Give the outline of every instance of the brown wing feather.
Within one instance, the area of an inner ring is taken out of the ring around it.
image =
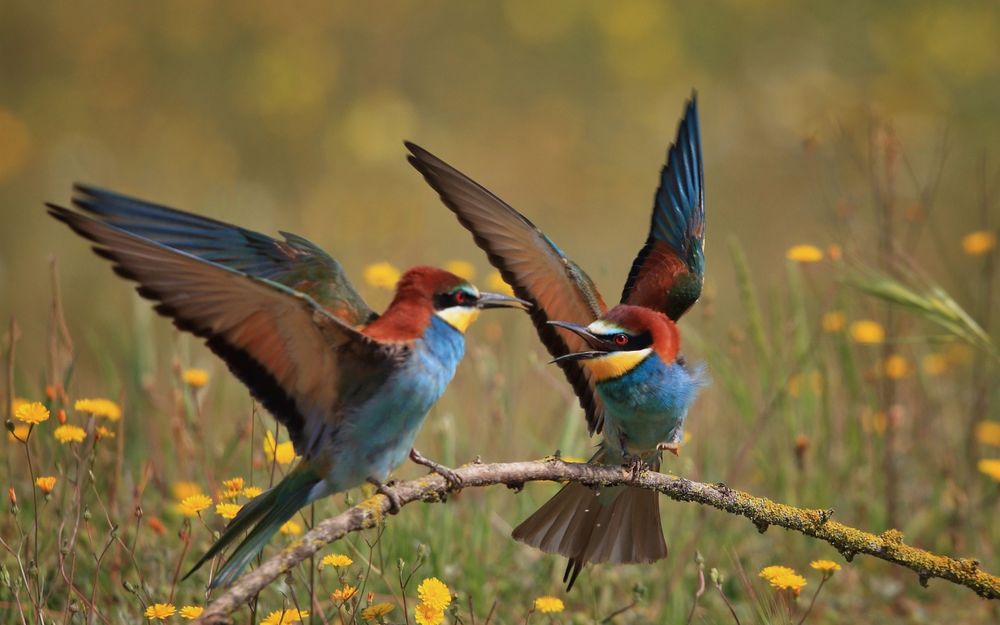
[[[473,233],[476,244],[486,252],[490,261],[513,288],[517,296],[533,303],[530,314],[541,341],[554,357],[589,349],[579,337],[558,330],[546,322],[556,320],[587,324],[604,314],[606,306],[590,278],[525,217],[492,193],[454,168],[425,150],[411,143],[405,143],[411,154],[408,160],[438,193],[446,206],[455,213],[462,225]],[[561,361],[560,366],[574,389],[586,414],[589,431],[593,434],[602,431],[604,407],[595,390],[595,382],[590,373],[577,362]]]
[[[49,213],[84,237],[98,244],[94,249],[101,256],[113,262],[116,273],[139,284],[137,291],[144,297],[157,301],[156,311],[173,319],[177,327],[203,338],[275,417],[287,427],[298,454],[306,455],[316,433],[339,419],[338,380],[345,368],[342,360],[350,360],[351,374],[357,374],[358,367],[379,368],[386,364],[391,350],[344,324],[307,296],[282,285],[242,273],[140,237],[61,207],[49,205]]]

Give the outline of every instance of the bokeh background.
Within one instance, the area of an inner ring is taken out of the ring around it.
[[[251,410],[244,391],[205,350],[158,319],[74,237],[44,214],[43,201],[67,202],[72,181],[89,182],[267,232],[287,230],[305,235],[335,255],[377,309],[391,294],[361,280],[365,267],[384,260],[398,267],[466,260],[481,283],[491,274],[486,259],[404,159],[403,139],[414,140],[464,170],[529,216],[591,274],[608,299],[614,299],[645,232],[657,177],[687,97],[698,90],[709,214],[707,296],[682,324],[689,359],[707,361],[714,380],[691,414],[689,450],[672,470],[800,504],[836,508],[842,521],[883,531],[880,423],[888,414],[872,376],[882,351],[842,342],[828,346],[831,359],[850,351],[855,378],[824,366],[816,333],[822,313],[842,310],[847,320],[878,316],[885,307],[838,283],[847,268],[790,265],[785,251],[795,244],[834,245],[851,268],[878,266],[879,205],[891,176],[891,213],[901,233],[897,253],[939,283],[991,330],[988,261],[962,249],[963,234],[997,227],[995,194],[1000,154],[1000,7],[994,2],[758,2],[552,1],[335,3],[201,2],[103,2],[4,2],[0,8],[0,314],[16,316],[21,333],[17,374],[18,395],[36,395],[47,364],[50,256],[59,260],[64,309],[77,349],[72,391],[128,399],[143,427],[126,430],[126,471],[153,462],[158,487],[187,478],[168,447],[153,446],[144,430],[167,418],[147,394],[179,365],[207,367],[214,381],[204,396],[210,454]],[[897,521],[922,544],[996,565],[996,482],[971,467],[990,450],[967,441],[973,423],[993,417],[995,374],[978,356],[924,341],[929,329],[903,320],[901,350],[912,366],[903,387],[902,500]],[[538,457],[557,448],[583,457],[589,443],[568,388],[545,360],[526,318],[498,314],[483,318],[470,334],[470,356],[430,420],[422,445],[452,462]],[[524,495],[468,493],[448,507],[433,506],[386,530],[390,557],[405,557],[420,542],[432,545],[434,571],[483,606],[527,592],[557,593],[560,562],[506,541],[503,534],[552,489],[538,485]],[[676,549],[668,564],[595,572],[568,604],[592,620],[628,603],[633,584],[645,583],[644,603],[621,619],[686,617],[695,584],[694,546],[735,579],[737,570],[835,556],[829,548],[774,530],[762,537],[743,522],[678,504],[665,504],[666,528]],[[818,619],[845,623],[870,609],[918,623],[954,613],[969,619],[997,618],[997,610],[940,581],[925,590],[884,564],[854,564]],[[768,333],[757,343],[732,256],[732,244],[741,247]],[[759,441],[733,476],[734,458],[783,388]],[[948,377],[930,379],[919,363],[938,352],[950,354]],[[728,614],[717,600],[697,617],[720,623]],[[794,451],[806,439],[808,462]]]

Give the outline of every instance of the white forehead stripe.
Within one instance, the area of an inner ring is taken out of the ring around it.
[[[588,330],[593,333],[599,335],[605,335],[622,333],[626,331],[616,324],[603,320],[596,320],[588,326]]]

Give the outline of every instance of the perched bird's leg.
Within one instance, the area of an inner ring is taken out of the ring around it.
[[[367,478],[367,482],[375,486],[378,493],[384,495],[390,502],[389,514],[397,514],[400,510],[402,505],[398,496],[395,492],[388,489],[387,485],[373,478]]]
[[[463,484],[462,478],[452,470],[444,466],[425,457],[413,447],[410,452],[410,459],[415,463],[427,467],[444,478],[448,484],[450,490],[458,490],[462,488]]]
[[[657,444],[656,449],[659,451],[667,451],[679,457],[680,453],[680,444],[675,442],[662,442]]]
[[[619,441],[623,456],[624,461],[623,466],[629,471],[630,475],[634,478],[638,477],[642,470],[643,466],[641,455],[632,453],[628,451],[625,435],[622,433]]]

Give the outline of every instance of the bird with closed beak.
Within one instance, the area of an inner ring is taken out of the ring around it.
[[[412,445],[427,413],[448,386],[464,353],[464,332],[483,309],[498,307],[526,308],[527,301],[484,291],[448,271],[428,266],[415,267],[402,274],[389,307],[380,315],[371,310],[349,282],[340,264],[309,240],[287,232],[281,241],[237,226],[92,187],[77,185],[72,210],[49,203],[49,214],[95,244],[96,254],[110,261],[120,276],[138,283],[137,291],[180,329],[200,337],[288,431],[300,461],[279,484],[246,503],[188,575],[250,530],[211,581],[212,587],[230,584],[283,524],[307,503],[370,482],[389,498],[393,512],[400,504],[384,486],[392,470],[409,458],[443,475],[453,489],[462,486],[455,472],[422,456]]]
[[[608,309],[589,276],[523,215],[475,181],[419,146],[409,143],[410,163],[423,175],[520,298],[532,303],[530,314],[540,338],[573,387],[586,414],[589,432],[604,434],[591,463],[624,464],[637,471],[645,467],[658,471],[664,449],[677,453],[687,412],[704,380],[701,367],[690,368],[680,355],[680,334],[675,322],[698,300],[703,286],[705,217],[703,172],[697,102],[691,97],[660,176],[647,238],[633,263],[618,305]],[[570,558],[563,580],[571,588],[586,562],[635,563],[656,561],[667,556],[656,491],[628,487],[598,488],[571,482],[514,530],[513,538],[543,550]]]

